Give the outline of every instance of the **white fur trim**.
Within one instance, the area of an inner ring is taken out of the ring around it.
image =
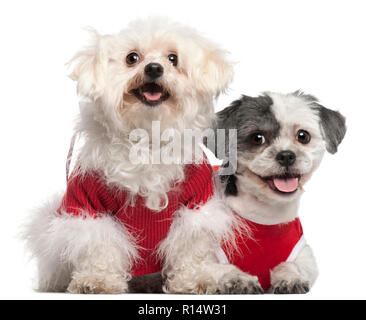
[[[219,244],[222,239],[230,237],[233,231],[233,227],[235,224],[235,219],[230,209],[225,204],[223,200],[218,197],[214,196],[206,204],[194,209],[189,209],[185,207],[176,212],[174,220],[167,237],[164,239],[159,248],[160,255],[162,255],[168,262],[178,247],[191,245],[190,239],[195,239],[203,233],[208,234],[214,243]]]
[[[137,251],[127,229],[112,217],[106,216],[96,219],[86,216],[76,217],[65,213],[61,215],[56,212],[61,202],[61,197],[57,196],[36,211],[29,224],[25,227],[24,237],[33,256],[38,262],[38,273],[39,291],[64,291],[70,281],[72,272],[77,269],[89,268],[102,269],[106,268],[111,272],[119,272],[127,279],[129,275],[129,271],[134,261],[137,257]],[[85,265],[90,263],[94,265]]]
[[[215,252],[220,248],[223,240],[230,241],[229,246],[235,248],[234,237],[234,232],[240,225],[231,211],[216,192],[215,196],[204,205],[192,210],[187,208],[183,208],[177,212],[170,230],[166,239],[164,239],[160,246],[159,251],[164,260],[163,274],[167,278],[163,288],[166,293],[213,293],[222,290],[222,280],[228,278],[234,278],[238,277],[238,273],[242,274],[235,266],[228,264],[220,264]]]

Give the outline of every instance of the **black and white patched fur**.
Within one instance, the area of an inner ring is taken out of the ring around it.
[[[237,129],[237,168],[234,174],[229,176],[222,176],[227,202],[230,208],[245,218],[260,224],[271,225],[289,222],[295,219],[298,214],[299,202],[305,184],[319,165],[326,150],[333,154],[337,152],[337,148],[344,137],[346,130],[345,119],[339,112],[333,111],[321,105],[314,96],[305,94],[300,91],[288,94],[283,94],[268,92],[258,97],[243,96],[228,107],[217,114],[217,128],[226,129]],[[317,276],[317,266],[311,249],[307,244],[293,262],[284,262],[272,270],[271,278],[273,291],[277,293],[297,293],[299,288],[308,288],[313,284]],[[298,188],[290,192],[282,192],[278,190],[273,182],[273,178],[290,178],[297,178]]]

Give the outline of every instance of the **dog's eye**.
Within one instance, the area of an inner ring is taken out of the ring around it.
[[[251,143],[255,145],[263,145],[265,142],[265,138],[263,134],[261,133],[255,133],[251,135],[250,138]]]
[[[175,54],[170,54],[168,55],[168,59],[172,64],[173,66],[177,66],[178,62],[178,56]]]
[[[299,142],[303,144],[307,144],[309,143],[311,139],[311,135],[307,131],[303,130],[299,130],[297,133],[296,138]]]
[[[132,65],[136,63],[140,60],[140,56],[135,52],[131,52],[133,53],[128,54],[126,58],[126,61],[127,65]]]

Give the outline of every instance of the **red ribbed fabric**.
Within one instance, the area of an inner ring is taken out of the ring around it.
[[[295,218],[292,222],[274,225],[266,225],[258,224],[248,220],[241,218],[248,226],[251,232],[251,238],[243,237],[237,232],[236,243],[241,252],[235,252],[231,255],[228,254],[228,248],[223,248],[229,258],[229,262],[233,264],[245,272],[257,276],[261,285],[264,290],[268,290],[271,286],[270,279],[270,271],[279,264],[286,261],[303,234],[303,230],[299,218]]]
[[[139,251],[141,261],[133,267],[132,274],[136,276],[157,272],[161,270],[161,263],[156,256],[155,251],[159,242],[165,238],[168,232],[172,222],[174,214],[178,209],[184,206],[190,209],[194,209],[206,203],[211,197],[214,191],[212,167],[208,163],[186,165],[185,170],[185,181],[176,185],[168,194],[168,198],[169,202],[167,208],[158,212],[151,210],[144,205],[144,199],[140,197],[136,197],[134,206],[126,202],[128,193],[115,187],[110,189],[105,183],[103,175],[96,172],[89,172],[83,175],[71,176],[68,183],[67,189],[58,212],[70,214],[78,216],[83,214],[87,214],[92,217],[96,218],[104,214],[112,215],[123,223],[136,240],[138,245],[141,247]]]

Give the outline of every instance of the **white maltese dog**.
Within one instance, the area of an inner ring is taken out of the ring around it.
[[[203,157],[192,151],[193,161],[188,163],[179,159],[186,148],[184,143],[177,149],[177,140],[171,139],[187,130],[203,130],[210,127],[214,116],[214,99],[226,89],[233,76],[232,66],[227,60],[225,51],[187,27],[155,19],[134,22],[126,29],[117,34],[101,35],[95,32],[93,42],[72,59],[75,67],[71,76],[77,83],[78,94],[83,97],[77,131],[85,139],[73,171],[68,180],[67,190],[37,211],[28,226],[26,236],[30,248],[38,263],[39,291],[67,291],[73,293],[117,293],[128,292],[128,281],[133,277],[163,271],[165,293],[210,293],[230,291],[233,283],[243,291],[258,287],[257,279],[243,273],[231,265],[220,265],[216,257],[215,249],[225,237],[230,237],[234,220],[232,213],[215,194],[212,170]],[[154,136],[154,130],[158,132],[158,142]],[[164,154],[170,161],[161,161]]]

